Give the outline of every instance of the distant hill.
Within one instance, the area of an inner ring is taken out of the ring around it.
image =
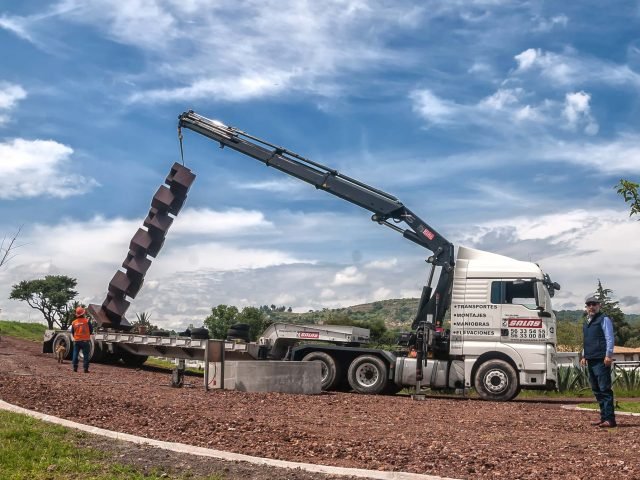
[[[413,320],[418,306],[419,299],[413,298],[383,300],[344,308],[332,309],[326,309],[304,313],[274,312],[269,312],[270,318],[276,322],[325,324],[327,320],[337,316],[346,317],[352,320],[363,321],[375,321],[381,318],[389,329],[410,329]],[[583,310],[560,310],[555,313],[559,322],[579,322],[583,315]],[[640,326],[640,314],[626,314],[626,321],[633,326]]]
[[[565,321],[578,322],[583,318],[584,314],[583,310],[561,310],[556,312],[556,316],[558,321]],[[632,326],[640,326],[640,314],[629,314],[625,313],[625,320]]]
[[[273,311],[268,313],[269,317],[275,322],[299,323],[308,323],[313,324],[326,323],[332,319],[346,317],[353,321],[373,322],[382,320],[388,329],[410,329],[411,324],[418,306],[419,299],[391,299],[336,309],[326,309],[301,313],[277,312]]]

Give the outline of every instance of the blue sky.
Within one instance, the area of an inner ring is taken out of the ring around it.
[[[0,271],[0,317],[36,320],[38,313],[7,298],[12,283],[53,273],[77,277],[81,301],[102,302],[109,281],[125,257],[129,241],[148,211],[150,199],[179,155],[175,121],[188,108],[297,152],[393,194],[456,245],[465,245],[538,262],[563,287],[556,297],[555,308],[577,308],[599,279],[616,294],[626,312],[640,312],[638,237],[639,227],[613,188],[620,178],[637,179],[640,171],[640,138],[637,120],[640,103],[640,6],[639,2],[395,1],[306,1],[102,0],[0,2],[0,235],[10,235],[22,225],[20,254]],[[148,310],[158,324],[174,327],[200,322],[211,306],[223,303],[239,305],[284,304],[299,311],[352,305],[380,299],[419,296],[428,252],[369,221],[369,213],[274,171],[191,132],[185,132],[185,163],[198,175],[184,211],[179,215],[128,314]]]

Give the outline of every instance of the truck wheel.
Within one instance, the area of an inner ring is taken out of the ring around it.
[[[516,370],[507,362],[499,359],[495,359],[484,362],[478,369],[474,381],[475,388],[481,399],[495,401],[508,401],[512,399],[517,395],[519,387]]]
[[[91,362],[100,362],[104,361],[106,355],[104,347],[101,342],[96,342],[96,341],[92,339],[91,341],[93,346],[93,353],[91,357]]]
[[[321,365],[321,388],[326,391],[335,389],[340,382],[341,376],[341,371],[339,365],[337,365],[333,357],[326,353],[322,352],[311,352],[301,359],[304,361],[318,361]]]
[[[95,344],[93,339],[91,339],[89,343],[90,343],[89,356],[89,361],[93,361],[94,356],[95,352]],[[79,361],[83,363],[84,358],[84,354],[83,354],[82,350],[79,350],[78,355]]]
[[[387,386],[387,366],[380,358],[370,355],[362,355],[353,360],[348,371],[348,380],[350,385],[356,392],[364,394],[378,394],[383,392]]]
[[[58,333],[55,337],[52,344],[52,349],[54,353],[59,345],[64,345],[65,350],[63,358],[66,360],[70,360],[72,356],[72,345],[73,345],[72,341],[71,336],[65,333]]]
[[[137,355],[127,351],[121,349],[120,357],[123,361],[125,365],[129,367],[138,368],[142,366],[147,360],[149,356],[141,355]]]

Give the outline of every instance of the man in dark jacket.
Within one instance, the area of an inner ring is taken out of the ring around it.
[[[613,320],[600,311],[601,301],[595,293],[587,296],[585,300],[587,317],[583,325],[583,356],[581,360],[581,365],[587,365],[591,387],[600,408],[600,420],[592,423],[595,426],[602,428],[611,428],[616,426],[614,407],[614,398],[612,388],[611,373],[613,360],[614,340]]]

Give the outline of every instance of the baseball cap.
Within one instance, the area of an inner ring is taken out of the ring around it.
[[[602,303],[598,295],[594,293],[591,293],[585,297],[585,303],[591,303],[589,302],[600,303],[598,304]]]

